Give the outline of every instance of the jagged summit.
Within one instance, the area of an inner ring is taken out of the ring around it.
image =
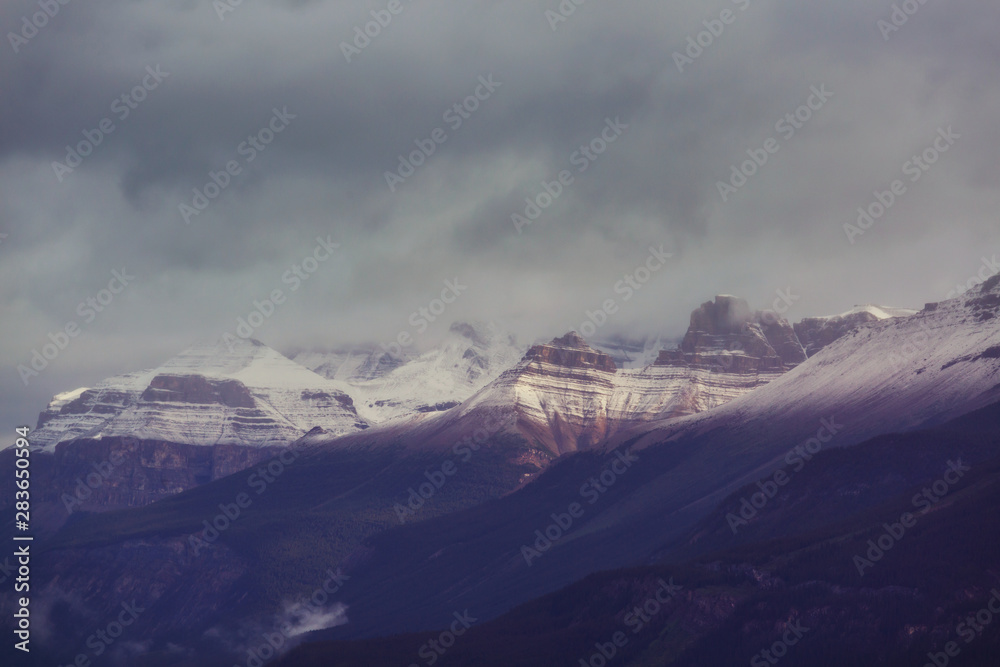
[[[995,318],[1000,304],[1000,274],[986,280],[973,295],[964,295],[958,298],[963,299],[965,307],[972,309],[973,316],[979,321],[985,321]]]
[[[662,351],[656,362],[657,365],[713,369],[734,373],[782,372],[806,360],[806,354],[799,342],[791,325],[773,311],[751,311],[745,300],[731,295],[718,295],[714,301],[705,302],[691,314],[689,329],[677,350]]]
[[[1000,274],[991,277],[984,281],[979,288],[979,293],[984,294],[991,293],[1000,294]]]
[[[443,411],[457,405],[521,360],[524,350],[514,335],[493,322],[471,321],[458,321],[453,323],[444,339],[433,348],[419,354],[411,348],[404,348],[400,355],[392,356],[378,345],[363,351],[356,348],[331,351],[306,351],[294,355],[294,360],[322,375],[343,381],[354,398],[359,414],[371,423],[382,423],[410,417],[422,413]]]
[[[551,345],[558,347],[563,347],[576,349],[589,350],[591,349],[589,345],[582,336],[575,331],[571,331],[561,337],[556,337],[551,341]]]
[[[753,315],[746,300],[732,295],[717,295],[713,301],[705,302],[691,314],[691,329],[717,335],[738,334],[743,330],[744,326],[753,320]]]

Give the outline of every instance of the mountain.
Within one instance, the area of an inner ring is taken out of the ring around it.
[[[794,369],[748,395],[718,408],[711,416],[713,422],[745,423],[749,420],[780,420],[784,426],[815,424],[819,415],[836,414],[854,440],[867,438],[884,431],[887,423],[897,424],[896,428],[908,429],[952,418],[995,401],[1000,391],[996,360],[1000,355],[1000,330],[994,321],[1000,309],[1000,275],[961,297],[938,303],[929,303],[917,314],[873,320],[847,331]],[[680,422],[649,426],[651,441],[670,433],[703,428],[702,415]],[[637,432],[620,436],[635,437]]]
[[[789,323],[773,313],[751,313],[746,301],[732,296],[720,296],[693,311],[689,328],[678,350],[660,352],[655,362],[642,368],[619,369],[612,356],[591,346],[576,331],[529,348],[522,361],[442,418],[470,422],[502,417],[516,426],[516,431],[550,458],[592,447],[617,432],[649,421],[675,418],[710,410],[778,377],[806,357]]]
[[[430,630],[453,609],[475,609],[486,618],[599,570],[640,564],[682,548],[689,532],[735,490],[768,478],[785,465],[800,471],[823,449],[849,447],[883,434],[930,428],[1000,401],[1000,277],[965,297],[935,304],[910,317],[886,319],[852,331],[776,379],[717,408],[681,418],[645,423],[617,434],[606,444],[559,460],[528,485],[498,501],[373,536],[350,564],[355,586],[342,599],[352,608],[350,623],[324,633],[327,638],[363,638],[385,633]],[[582,517],[565,518],[575,502],[582,508]]]
[[[897,317],[908,317],[918,312],[910,309],[885,307],[870,305],[862,305],[835,316],[805,318],[794,325],[794,331],[807,354],[811,356],[852,330],[869,323]]]
[[[634,366],[653,357],[651,341],[608,340],[604,345],[618,348],[614,356],[577,340],[533,347],[527,357],[515,337],[492,324],[455,322],[441,345],[419,355],[348,348],[330,352],[299,351],[291,361],[255,340],[194,346],[159,368],[107,379],[92,387],[57,394],[40,416],[32,443],[47,449],[75,439],[126,436],[179,443],[247,445],[288,444],[316,426],[332,437],[420,414],[448,410],[476,396],[475,404],[501,404],[518,415],[527,433],[555,455],[598,441],[624,425],[656,418],[681,416],[710,409],[777,377],[807,358],[800,337],[814,350],[879,317],[902,316],[911,311],[866,307],[832,318],[811,318],[793,326],[769,310],[751,312],[745,300],[722,294],[693,311],[689,329],[676,350],[662,350],[651,364],[620,370],[616,358]],[[544,352],[582,346],[601,357],[604,370],[614,375],[582,374],[573,385],[561,364],[565,355]],[[540,385],[535,380],[552,376]]]
[[[202,344],[191,347],[158,368],[109,378],[92,387],[56,395],[39,417],[37,429],[32,432],[32,444],[51,451],[60,443],[82,438],[128,437],[198,445],[226,444],[252,446],[288,444],[317,426],[334,435],[353,432],[369,427],[367,422],[359,416],[343,384],[321,377],[255,340],[238,340],[232,344]]]
[[[689,328],[677,351],[662,351],[656,364],[709,368],[742,374],[757,372],[771,372],[775,376],[805,360],[806,355],[791,325],[772,311],[751,312],[745,300],[729,295],[720,295],[712,302],[706,302],[692,313]]]
[[[270,448],[286,446],[311,430],[310,442],[328,446],[340,438],[380,424],[369,442],[381,445],[402,440],[426,451],[443,451],[487,424],[510,445],[502,458],[511,466],[529,465],[521,483],[527,483],[557,457],[591,447],[618,433],[650,423],[711,410],[782,375],[805,357],[792,326],[771,311],[751,312],[744,300],[722,295],[693,311],[688,331],[677,350],[660,352],[653,365],[619,370],[614,358],[571,334],[523,352],[513,336],[492,324],[455,323],[444,343],[425,353],[396,356],[354,348],[333,352],[299,352],[294,357],[325,374],[324,378],[256,341],[195,346],[156,369],[110,378],[94,386],[56,395],[42,414],[31,441],[51,454],[59,444],[75,443],[51,464],[50,500],[55,508],[69,505],[63,493],[75,487],[70,497],[88,496],[80,506],[95,510],[146,503],[237,471],[271,455]],[[93,494],[76,482],[90,473],[89,464],[122,456],[118,475]],[[617,339],[619,356],[651,358],[651,342]],[[66,517],[54,509],[52,514],[58,526]],[[836,335],[845,335],[854,329],[840,325]],[[492,487],[491,493],[504,493],[507,487]]]
[[[327,350],[292,350],[285,355],[292,360],[322,376],[329,379],[348,383],[375,379],[382,377],[393,370],[413,359],[415,355],[404,351],[397,357],[386,352],[376,351],[369,345],[350,345]]]
[[[382,351],[351,349],[328,352],[306,351],[293,354],[293,360],[328,378],[346,383],[355,400],[358,413],[371,423],[381,423],[421,413],[445,410],[459,404],[517,362],[525,352],[514,336],[492,323],[476,323],[456,322],[451,325],[448,335],[439,345],[419,355],[401,353],[398,357]]]
[[[358,415],[343,384],[322,377],[288,359],[256,340],[236,340],[231,344],[197,344],[157,368],[109,378],[94,386],[56,395],[38,418],[38,427],[28,436],[36,454],[32,469],[34,526],[41,535],[56,530],[75,513],[144,505],[244,469],[271,457],[310,431],[339,435],[361,432],[370,425]],[[13,480],[0,482],[13,499]],[[13,459],[13,450],[0,451],[0,460]]]
[[[940,426],[907,434],[881,436],[855,447],[823,450],[800,473],[786,465],[787,482],[733,535],[725,515],[741,512],[741,500],[761,491],[756,484],[736,490],[681,540],[682,549],[640,565],[596,573],[472,627],[434,664],[442,666],[478,666],[577,667],[599,653],[623,667],[670,664],[684,666],[770,664],[760,653],[780,641],[789,627],[801,627],[802,638],[786,649],[788,665],[919,665],[956,639],[964,665],[992,665],[1000,648],[1000,632],[955,631],[991,600],[1000,586],[1000,516],[995,510],[1000,500],[1000,403]],[[435,631],[351,641],[305,643],[279,662],[279,667],[347,667],[375,660],[380,664],[404,664],[442,634],[443,626]],[[871,564],[859,561],[873,548],[867,540],[885,540],[887,522],[896,532],[887,550],[874,552]],[[945,476],[949,481],[933,504],[922,496]],[[908,530],[898,519],[908,511],[915,517]]]
[[[222,479],[203,473],[204,485],[154,502],[146,512],[119,511],[76,515],[56,536],[47,567],[63,573],[58,585],[46,589],[45,599],[61,600],[63,593],[84,578],[100,589],[117,586],[120,575],[109,563],[121,557],[163,580],[167,588],[188,586],[176,578],[175,566],[188,573],[199,588],[197,614],[187,608],[189,597],[171,595],[150,619],[149,635],[189,631],[191,622],[228,636],[237,630],[225,616],[225,599],[237,584],[249,601],[242,612],[255,623],[263,623],[291,592],[284,577],[275,578],[273,567],[284,567],[289,556],[310,558],[289,566],[306,582],[332,564],[350,562],[367,539],[406,524],[422,525],[430,520],[496,501],[529,484],[560,455],[592,447],[610,432],[651,418],[708,409],[766,381],[752,368],[739,373],[671,365],[619,371],[612,358],[571,333],[546,344],[532,346],[519,362],[458,406],[446,411],[416,412],[360,432],[337,437],[315,430],[294,444],[295,465],[280,464],[281,478],[263,488],[266,494],[230,529],[213,546],[210,562],[189,540],[205,528],[202,522],[251,486],[255,468]],[[468,370],[482,365],[467,351],[490,340],[459,329],[462,345],[446,347],[453,361],[445,367],[454,378],[456,357],[469,361],[458,377],[473,380]],[[114,500],[128,493],[116,477],[101,487]],[[179,554],[180,562],[163,571],[165,554]],[[146,479],[142,470],[137,477],[131,462],[125,466],[128,480]],[[78,440],[69,451],[111,440]],[[280,539],[260,541],[257,535],[272,534],[280,523]],[[97,454],[88,450],[89,456],[77,457],[74,472]],[[182,459],[188,467],[201,468],[176,455],[176,444],[165,459]],[[92,549],[91,540],[96,536],[105,545],[125,544]],[[218,446],[195,448],[205,453],[218,451]],[[171,490],[180,492],[175,471]],[[199,650],[220,650],[210,642]],[[277,509],[288,514],[275,523]],[[300,544],[290,551],[287,540]],[[386,373],[397,374],[406,364]],[[429,362],[446,355],[427,356]],[[299,517],[291,525],[286,516]]]
[[[734,492],[774,472],[796,447],[850,447],[878,435],[930,427],[998,400],[1000,290],[996,280],[964,298],[931,305],[912,317],[887,319],[855,328],[805,361],[796,356],[787,325],[764,313],[750,315],[732,297],[721,297],[692,317],[689,342],[658,365],[621,371],[612,358],[573,333],[530,348],[517,363],[451,410],[420,412],[338,438],[312,432],[293,445],[295,457],[206,482],[146,506],[96,514],[80,512],[39,546],[37,596],[68,644],[84,639],[92,618],[105,618],[125,596],[152,601],[136,630],[147,641],[148,655],[129,664],[199,664],[193,657],[242,654],[294,599],[310,592],[339,567],[351,579],[335,597],[347,612],[310,627],[314,639],[353,639],[442,628],[453,612],[467,608],[484,621],[596,572],[665,560],[690,548],[690,535]],[[211,536],[211,522],[245,493],[252,502]],[[83,588],[91,592],[83,607],[70,593]],[[257,484],[272,464],[277,472],[273,482]],[[131,471],[118,492],[135,481]],[[220,447],[189,446],[204,453]]]

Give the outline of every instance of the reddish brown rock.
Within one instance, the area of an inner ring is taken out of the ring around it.
[[[566,368],[588,369],[594,369],[611,373],[616,372],[617,368],[611,356],[591,348],[581,336],[575,332],[571,332],[561,337],[555,338],[548,344],[535,345],[530,348],[524,357],[523,361],[540,361]]]
[[[692,312],[689,329],[677,350],[662,350],[655,365],[700,368],[743,374],[751,374],[763,371],[784,371],[805,360],[806,356],[790,324],[772,311],[751,311],[746,301],[736,297],[723,295],[703,304]]]

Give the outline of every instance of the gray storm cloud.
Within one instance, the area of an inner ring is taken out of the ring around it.
[[[912,307],[942,298],[1000,249],[997,227],[998,12],[994,3],[895,3],[919,8],[902,21],[892,2],[797,3],[760,0],[718,0],[712,3],[507,1],[242,2],[238,5],[182,0],[55,2],[15,0],[0,7],[0,234],[0,390],[4,431],[33,420],[51,394],[164,360],[195,339],[221,335],[276,288],[289,298],[255,335],[276,348],[393,339],[411,312],[440,293],[444,281],[458,278],[470,287],[445,316],[502,321],[528,339],[560,334],[576,325],[661,243],[674,253],[670,263],[607,325],[607,330],[680,335],[692,308],[717,292],[737,293],[762,308],[789,286],[799,297],[788,317],[830,314],[864,301]],[[26,386],[15,369],[71,322],[81,330],[48,368]],[[844,229],[899,178],[907,189],[852,244]],[[293,293],[283,276],[311,256],[320,237],[341,244]],[[960,138],[913,181],[903,170],[949,126]],[[820,85],[833,94],[805,120],[795,115]],[[124,290],[100,302],[114,270],[136,276]],[[601,133],[616,118],[629,127],[611,143]],[[386,172],[400,176],[401,156],[413,171],[390,189]],[[511,217],[532,215],[537,218],[519,230]],[[484,100],[481,77],[499,83]],[[562,171],[574,180],[551,195]],[[287,115],[280,133],[272,123],[276,110]],[[764,150],[767,163],[742,168]],[[181,204],[199,211],[186,221]]]

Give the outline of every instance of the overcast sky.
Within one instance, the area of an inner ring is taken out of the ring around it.
[[[763,308],[787,287],[797,296],[788,318],[837,313],[861,303],[918,307],[944,297],[999,251],[997,157],[1000,146],[1000,14],[994,1],[928,2],[893,31],[890,0],[821,2],[758,0],[585,2],[563,18],[558,0],[246,1],[235,7],[203,0],[93,0],[70,2],[47,18],[34,0],[7,0],[0,10],[0,188],[0,442],[19,422],[32,425],[51,394],[96,382],[111,374],[157,365],[194,341],[228,333],[276,288],[286,299],[253,335],[277,348],[391,340],[454,279],[467,288],[417,344],[428,345],[453,319],[484,318],[502,322],[526,340],[563,334],[612,297],[621,308],[600,331],[682,335],[692,308],[717,293],[734,293]],[[16,369],[71,322],[79,334],[26,387]],[[850,242],[844,228],[897,178],[905,188],[882,217]],[[614,286],[661,246],[674,256],[626,303]],[[572,180],[536,220],[517,229],[511,218],[554,184],[565,169]],[[318,237],[340,246],[293,292],[292,266],[314,255]],[[750,151],[768,158],[740,188],[719,192]],[[115,270],[126,273],[128,285],[91,316],[85,301],[107,288]],[[406,179],[386,179],[419,142],[435,149]],[[210,201],[195,200],[212,173],[227,185]],[[927,150],[937,160],[925,170],[904,163]],[[793,127],[778,122],[810,101]]]

